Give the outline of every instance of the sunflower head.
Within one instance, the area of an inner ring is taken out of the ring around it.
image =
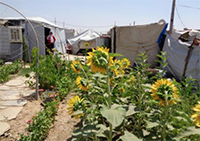
[[[191,109],[194,110],[196,112],[200,112],[200,101],[198,101],[198,104],[194,105],[196,106]]]
[[[102,47],[97,47],[97,50],[93,49],[93,52],[89,52],[88,54],[89,56],[87,57],[88,61],[88,64],[86,65],[91,66],[91,68],[92,72],[96,73],[99,72],[106,73],[106,67],[108,66],[110,58],[109,60],[109,53],[108,55],[109,49]]]
[[[191,118],[193,119],[193,123],[198,127],[200,127],[200,101],[198,101],[198,104],[194,105],[196,106],[191,109],[193,110],[197,113],[192,114]]]
[[[78,76],[76,80],[76,83],[81,90],[86,91],[89,89],[89,84],[88,80],[79,76]]]
[[[129,85],[133,85],[135,81],[135,77],[133,76],[131,76],[131,78],[127,80],[127,82]]]
[[[172,103],[176,104],[176,101],[175,100],[179,98],[178,94],[177,96],[178,90],[174,84],[173,84],[171,80],[165,79],[160,79],[162,80],[157,80],[152,86],[151,90],[150,90],[152,94],[151,95],[155,100],[159,100],[161,102],[161,106],[167,105],[171,105]]]
[[[80,61],[75,60],[75,61],[72,62],[71,66],[76,73],[80,73],[82,66],[80,62]]]
[[[78,96],[77,95],[75,96],[68,101],[68,105],[69,107],[67,109],[68,114],[71,115],[76,111],[80,110],[78,111],[84,111],[85,108],[84,99],[82,99]],[[78,114],[72,116],[76,119],[77,119],[85,115],[82,113]]]
[[[114,88],[116,81],[114,78],[110,78],[109,82],[111,86],[113,86]]]
[[[124,69],[129,67],[130,66],[130,62],[127,58],[123,58],[121,61],[121,65]]]
[[[118,89],[120,90],[119,91],[123,93],[124,91],[125,93],[125,89],[122,87]]]
[[[89,45],[88,41],[87,43],[86,41],[84,45],[86,46],[84,47],[86,47],[90,46]]]
[[[116,59],[116,60],[113,61],[112,65],[112,69],[111,70],[114,74],[116,76],[120,75],[124,75],[125,71],[124,73],[124,68],[122,66],[121,61]]]

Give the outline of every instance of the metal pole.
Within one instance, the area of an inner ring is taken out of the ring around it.
[[[176,0],[173,0],[172,7],[171,16],[170,21],[170,25],[169,34],[171,34],[173,29],[174,19],[174,14],[175,8]]]
[[[0,4],[1,4],[8,7],[12,9],[18,13],[23,17],[24,17],[24,18],[30,25],[34,33],[36,41],[36,44],[38,48],[37,61],[36,66],[38,70],[39,66],[39,43],[37,35],[35,30],[33,26],[29,20],[19,11],[13,7],[9,5],[2,2],[0,2]],[[39,98],[39,93],[38,89],[39,89],[38,85],[39,75],[37,71],[36,76],[36,97],[37,101]]]

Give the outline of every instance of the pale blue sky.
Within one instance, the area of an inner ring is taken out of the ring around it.
[[[114,25],[115,21],[117,26],[123,26],[131,24],[132,25],[134,20],[137,25],[152,23],[156,22],[162,19],[169,23],[170,19],[171,12],[172,0],[0,0],[0,1],[10,5],[15,8],[22,12],[25,16],[30,17],[42,17],[52,22],[56,19],[58,25],[63,25],[63,22],[65,22],[65,27],[72,28],[83,31],[90,27],[95,30],[99,32],[103,31],[107,31]],[[184,25],[188,28],[196,29],[200,29],[200,0],[176,0],[177,8],[180,16]],[[6,17],[21,16],[9,8],[8,8],[0,4],[0,17]],[[175,18],[174,27],[177,29],[183,29],[184,27],[180,21],[176,11]],[[195,8],[187,8],[180,5],[190,6]],[[72,26],[73,25],[81,26],[80,27]],[[102,26],[109,26],[107,27],[100,27]]]

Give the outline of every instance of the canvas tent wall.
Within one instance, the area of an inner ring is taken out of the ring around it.
[[[66,42],[69,42],[67,40],[74,37],[75,35],[75,30],[73,29],[65,29],[65,32]]]
[[[189,50],[189,46],[191,46],[191,41],[185,42],[182,41],[178,39],[179,37],[175,35],[181,35],[180,33],[184,34],[186,32],[176,32],[176,34],[174,35],[169,35],[166,36],[165,43],[163,49],[166,53],[168,58],[167,57],[167,62],[168,64],[166,68],[165,69],[172,74],[173,74],[176,79],[181,80],[184,69],[186,58],[187,55]],[[187,77],[191,77],[194,79],[198,79],[196,80],[200,81],[200,47],[199,45],[197,46],[192,46],[194,47],[190,56],[187,67],[185,76]],[[196,37],[200,39],[200,36],[199,36]],[[200,35],[200,32],[196,32],[199,34]],[[178,38],[173,38],[176,37]]]
[[[44,56],[46,54],[45,45],[45,39],[48,34],[49,33],[44,33],[47,31],[49,32],[51,30],[56,38],[55,47],[58,51],[62,53],[66,53],[65,45],[66,43],[65,34],[65,30],[62,28],[42,18],[38,17],[36,18],[28,18],[31,23],[36,31],[38,37],[39,43],[39,53]],[[23,28],[24,30],[24,34],[29,51],[29,54],[31,54],[32,48],[36,46],[36,39],[33,31],[31,27],[25,19],[20,17],[10,18],[9,17],[7,18],[1,19],[1,21],[6,21],[15,23],[16,21],[20,23],[20,24],[16,26]],[[7,52],[11,52],[11,45],[9,48],[9,44],[8,41],[4,40],[4,45],[6,41],[7,43],[7,47],[3,46],[3,48],[7,48]],[[6,33],[2,33],[4,37],[5,35],[6,37]],[[23,54],[23,51],[21,51],[21,54]],[[1,46],[0,50],[2,48]],[[20,45],[22,45],[21,43]],[[47,29],[49,30],[46,30]],[[16,48],[16,45],[15,46]],[[5,55],[5,52],[4,53]]]
[[[155,60],[157,59],[156,55],[158,52],[158,47],[157,40],[160,34],[164,28],[166,24],[167,23],[163,20],[161,20],[157,23],[149,24],[145,25],[129,26],[127,26],[115,27],[111,29],[111,42],[112,40],[111,47],[111,51],[115,53],[119,53],[123,55],[123,56],[127,58],[131,61],[131,65],[133,65],[136,57],[137,57],[137,55],[145,51],[148,56],[148,63],[152,64],[151,65],[151,66],[155,66],[156,64]],[[120,58],[122,57],[118,57],[116,58]]]
[[[72,46],[72,53],[74,54],[79,53],[77,52],[81,49],[86,49],[84,44],[86,43],[84,42],[88,42],[89,43],[89,47],[87,47],[88,49],[92,48],[96,48],[96,40],[99,36],[100,38],[100,35],[98,33],[91,29],[89,29],[80,34],[70,39],[68,39],[69,44]]]
[[[33,25],[39,39],[39,45],[40,53],[41,55],[45,55],[45,39],[47,34],[45,32],[45,28],[49,29],[49,31],[52,31],[56,39],[55,45],[55,49],[62,53],[66,53],[65,44],[66,44],[65,33],[65,29],[46,20],[42,18],[38,17],[34,18],[28,18],[31,22]],[[32,42],[35,41],[35,37],[32,31],[32,29],[28,23],[26,23],[26,35],[26,39],[27,39],[29,43],[29,47],[32,48],[35,46],[36,46],[36,42]]]

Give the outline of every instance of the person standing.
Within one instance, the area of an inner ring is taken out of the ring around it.
[[[56,39],[52,32],[51,31],[47,37],[47,41],[48,41],[47,47],[51,50],[49,51],[53,52],[54,44],[56,40]]]

